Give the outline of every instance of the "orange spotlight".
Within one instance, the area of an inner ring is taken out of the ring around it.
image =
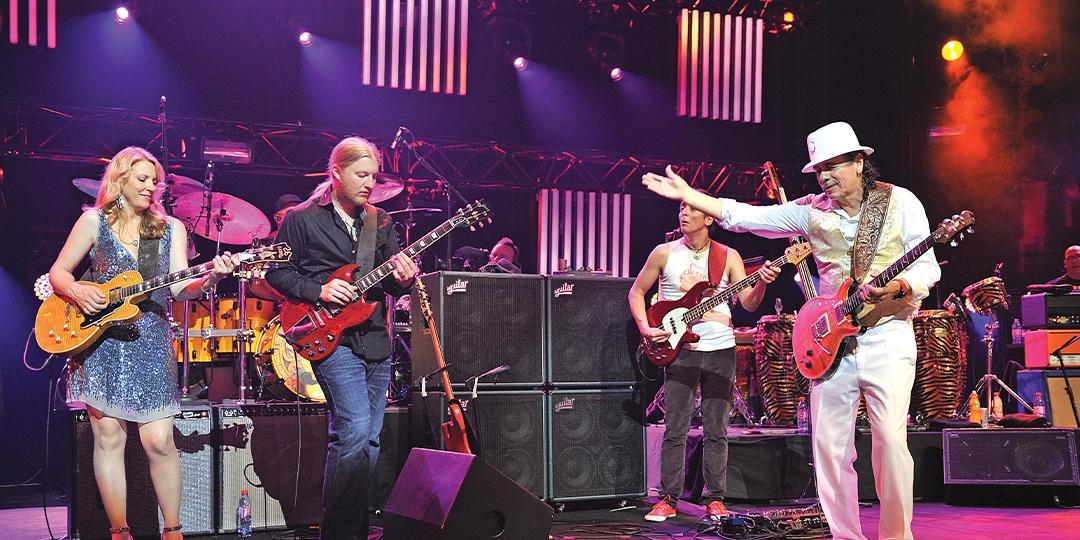
[[[794,12],[790,11],[784,11],[782,15],[782,22],[781,27],[783,31],[787,32],[793,29],[796,18]]]
[[[947,61],[951,62],[957,60],[963,55],[964,47],[960,41],[954,39],[946,42],[941,49],[941,56]]]

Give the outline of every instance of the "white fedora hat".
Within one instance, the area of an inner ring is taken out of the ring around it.
[[[852,152],[860,151],[867,155],[873,154],[874,149],[860,144],[852,127],[847,122],[834,122],[822,127],[808,135],[807,144],[810,161],[803,167],[801,172],[806,173],[814,172],[814,166],[830,159]]]

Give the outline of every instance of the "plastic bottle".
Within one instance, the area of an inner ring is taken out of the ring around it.
[[[245,538],[252,536],[252,508],[248,490],[242,489],[236,513],[236,522],[237,536]]]
[[[990,415],[992,419],[996,420],[1003,417],[1003,405],[1001,397],[999,392],[994,392],[993,395]]]
[[[982,415],[981,406],[978,395],[975,391],[972,391],[969,397],[969,421],[973,423],[982,424]]]
[[[800,396],[799,399],[796,412],[797,428],[798,433],[802,434],[806,434],[810,432],[809,409],[804,396]]]
[[[1046,417],[1046,412],[1045,403],[1042,392],[1036,392],[1033,401],[1032,406],[1034,410],[1034,414],[1041,417]]]
[[[1019,319],[1014,319],[1012,325],[1011,334],[1012,332],[1012,344],[1022,344],[1024,340],[1023,329],[1021,323]]]

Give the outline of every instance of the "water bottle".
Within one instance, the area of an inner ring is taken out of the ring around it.
[[[252,536],[252,508],[248,490],[244,489],[241,493],[236,513],[236,522],[237,536],[245,538]]]
[[[798,433],[803,434],[807,434],[810,432],[809,413],[808,405],[807,405],[805,397],[800,396],[798,402],[796,416]]]
[[[1012,335],[1012,344],[1022,344],[1024,339],[1023,330],[1021,323],[1019,319],[1014,319],[1012,325],[1011,333]]]
[[[1045,402],[1044,401],[1043,394],[1040,392],[1036,392],[1033,401],[1032,405],[1035,415],[1042,417],[1046,416]]]

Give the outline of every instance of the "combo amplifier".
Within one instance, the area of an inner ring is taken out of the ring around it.
[[[1061,361],[1065,367],[1080,367],[1080,342],[1074,341],[1069,347],[1064,347],[1069,340],[1080,335],[1080,328],[1071,330],[1029,330],[1024,332],[1024,358],[1025,366],[1031,368],[1060,367],[1058,357],[1052,353],[1061,349]]]
[[[213,515],[212,500],[209,494],[213,492],[213,450],[211,444],[211,413],[209,405],[185,406],[174,418],[174,440],[179,453],[182,473],[181,520],[186,535],[213,534]],[[72,442],[72,475],[68,514],[70,536],[75,539],[108,538],[109,521],[104,511],[93,470],[93,454],[94,442],[88,415],[85,409],[74,409],[71,416]],[[157,500],[150,477],[148,461],[135,424],[129,424],[125,453],[125,465],[127,480],[127,506],[128,524],[134,536],[157,536],[164,524],[157,505]]]
[[[480,384],[488,388],[496,383],[502,387],[539,387],[544,381],[544,278],[538,275],[455,272],[444,271],[427,274],[420,277],[429,294],[434,318],[452,384],[462,385],[470,378],[502,365],[508,365],[510,370],[497,376],[481,379]],[[411,316],[412,373],[418,376],[434,371],[436,366],[433,344],[424,318],[419,310],[419,301],[414,290],[412,301],[414,312]]]
[[[1060,294],[1037,293],[1035,294],[1027,294],[1021,297],[1021,311],[1023,327],[1027,329],[1060,328],[1067,328],[1080,329],[1080,293]]]

